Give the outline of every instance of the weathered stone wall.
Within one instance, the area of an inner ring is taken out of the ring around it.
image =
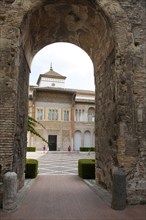
[[[14,144],[14,140],[16,129],[17,100],[18,72],[19,48],[18,49],[19,43],[19,30],[14,26],[6,22],[8,15],[8,11],[9,5],[1,3],[0,11],[1,9],[0,24],[1,35],[0,44],[0,64],[1,62],[0,69],[0,159],[1,171],[0,175],[2,179],[5,172],[13,170],[13,158]]]
[[[130,23],[131,23],[131,34],[132,40],[131,49],[131,53],[127,55],[127,62],[128,72],[131,73],[131,78],[129,80],[133,81],[131,91],[133,106],[131,106],[131,117],[133,116],[133,120],[131,119],[131,126],[129,126],[130,122],[125,128],[125,132],[124,136],[126,137],[127,141],[125,153],[125,162],[128,168],[129,161],[136,160],[136,162],[133,167],[133,169],[128,170],[127,181],[127,187],[128,199],[129,203],[134,203],[146,201],[146,193],[145,189],[146,183],[146,2],[142,0],[138,1],[120,1],[123,8],[126,13]],[[130,134],[127,138],[126,130],[130,130]],[[124,69],[126,72],[126,67]]]
[[[146,169],[145,165],[146,135],[145,137],[146,125],[146,101],[145,96],[146,92],[145,57],[146,44],[145,46],[146,28],[145,22],[146,18],[146,5],[144,1],[119,1],[112,3],[112,1],[98,1],[104,9],[106,9],[110,17],[113,28],[115,43],[115,72],[112,82],[116,82],[112,87],[113,104],[105,110],[104,105],[100,106],[101,112],[98,111],[98,105],[97,106],[97,121],[96,119],[97,131],[97,155],[97,177],[105,186],[110,188],[110,175],[112,181],[112,173],[116,168],[121,168],[127,172],[127,199],[129,203],[135,203],[145,201],[145,173]],[[98,88],[100,80],[97,73],[97,96],[96,98],[98,104],[99,100],[99,98],[103,99],[103,103],[108,104],[109,100],[108,86],[104,87],[107,77],[110,85],[111,80],[108,76],[110,69],[106,63],[107,66],[106,71],[103,71],[103,66],[99,73],[104,72],[106,80],[102,83],[102,86]],[[99,125],[98,121],[98,114],[103,115],[103,119]],[[108,126],[111,133],[108,140],[108,136],[109,132],[107,130]],[[106,122],[111,120],[112,124],[106,125]],[[105,124],[102,129],[101,124]],[[105,130],[102,134],[100,130]],[[103,95],[107,92],[107,96]],[[106,153],[107,148],[109,152]]]
[[[21,181],[23,173],[25,152],[24,147],[26,145],[27,103],[28,68],[26,61],[30,64],[34,54],[43,47],[51,43],[58,41],[64,41],[76,44],[86,51],[90,56],[94,64],[95,71],[96,91],[96,124],[97,170],[97,177],[109,190],[112,186],[112,173],[114,169],[121,168],[127,172],[127,198],[129,203],[135,203],[144,201],[145,196],[144,191],[145,181],[146,129],[146,65],[145,61],[146,47],[146,5],[145,0],[133,1],[135,0],[100,0],[96,1],[84,0],[53,0],[44,1],[40,0],[33,1],[31,0],[24,1],[16,0],[4,0],[0,2],[0,27],[1,31],[0,48],[1,55],[0,76],[0,150],[1,179],[5,171],[17,171],[19,178],[19,186]],[[24,53],[26,57],[25,61]]]
[[[117,127],[118,123],[116,120],[117,103],[116,102],[116,77],[114,73],[113,75],[114,65],[114,55],[115,57],[114,51],[113,51],[105,62],[104,64],[96,76],[96,114],[95,133],[96,137],[95,141],[96,145],[96,164],[97,182],[103,185],[106,189],[111,189],[112,185],[112,169],[114,166],[118,168],[119,164],[117,158],[117,154],[118,150],[116,144],[116,140],[118,136]]]
[[[13,171],[16,172],[18,177],[19,181],[18,187],[20,188],[23,186],[25,175],[24,177],[25,161],[26,156],[27,136],[27,132],[28,120],[27,122],[28,114],[28,94],[29,74],[29,68],[24,55],[22,48],[21,48],[19,52],[20,52],[19,57],[19,74],[18,78],[17,95],[17,108],[15,113],[16,115],[16,129],[14,139],[13,158]]]
[[[28,81],[29,73],[28,66],[25,59],[23,51],[20,47],[21,42],[20,35],[20,22],[22,14],[18,10],[18,5],[16,8],[11,5],[13,1],[9,1],[5,2],[1,2],[0,11],[1,9],[0,24],[1,35],[0,44],[0,63],[1,61],[0,70],[0,91],[1,89],[0,114],[1,114],[0,121],[1,126],[0,127],[0,160],[1,170],[0,175],[3,180],[3,174],[9,171],[15,171],[18,176],[18,188],[22,186],[24,181],[25,150],[26,144],[27,119],[28,85]]]

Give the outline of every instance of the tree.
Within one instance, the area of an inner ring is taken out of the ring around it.
[[[37,125],[37,124],[40,125],[45,129],[46,129],[42,124],[30,116],[28,116],[28,131],[33,134],[40,138],[46,143],[48,144],[47,140],[46,140],[37,132],[35,128]]]

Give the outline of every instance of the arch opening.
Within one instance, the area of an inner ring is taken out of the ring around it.
[[[109,132],[108,128],[106,126],[107,121],[103,121],[104,127],[103,125],[104,131],[100,132],[101,115],[104,110],[104,103],[105,99],[109,99],[109,102],[112,103],[114,94],[114,41],[113,39],[111,25],[108,18],[105,14],[101,9],[98,4],[93,5],[86,1],[74,2],[70,3],[61,1],[60,3],[47,4],[43,4],[31,11],[27,13],[23,20],[21,28],[22,38],[21,47],[24,52],[28,66],[30,67],[32,60],[34,56],[39,50],[48,45],[58,42],[64,42],[71,43],[83,49],[88,55],[91,59],[93,63],[94,67],[94,78],[96,90],[96,95],[104,93],[104,96],[100,99],[96,100],[96,118],[99,119],[98,124],[96,119],[95,131],[98,137],[107,135],[107,133],[109,137],[113,131]],[[111,173],[112,166],[107,163],[111,162],[113,158],[109,152],[110,162],[104,163],[105,159],[101,158],[103,165],[108,167],[107,173],[103,172],[101,177],[99,181],[105,182],[105,185],[111,186],[112,177],[108,174]],[[96,148],[102,152],[100,145],[106,145],[100,142],[104,139],[99,137],[99,144],[96,143]],[[106,98],[107,89],[106,88],[111,89],[110,94],[111,97],[107,96]],[[112,123],[115,119],[114,115],[108,123]],[[108,119],[109,112],[105,112],[105,117]],[[108,74],[108,78],[109,79],[105,80],[105,73]],[[106,176],[110,176],[107,180]],[[103,90],[103,85],[106,87]]]
[[[66,76],[65,83],[65,88],[80,89],[92,90],[94,91],[95,90],[94,79],[94,68],[91,59],[86,52],[77,46],[73,44],[64,42],[58,42],[48,45],[40,50],[34,57],[31,64],[30,85],[36,85],[39,75],[42,74],[47,73],[50,68],[56,72],[57,72],[62,75]]]

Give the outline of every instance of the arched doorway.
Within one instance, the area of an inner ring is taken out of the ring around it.
[[[90,131],[85,131],[84,134],[84,147],[91,147],[91,135]]]
[[[81,146],[81,131],[75,131],[74,136],[74,149],[75,151],[79,151]]]
[[[77,45],[86,51],[93,61],[95,70],[96,100],[96,108],[95,137],[97,156],[97,171],[96,176],[97,182],[101,182],[110,190],[112,187],[112,174],[115,169],[121,168],[127,172],[127,191],[128,201],[134,202],[138,196],[136,190],[140,191],[141,198],[144,199],[143,194],[144,190],[141,186],[145,184],[144,177],[144,171],[138,167],[144,167],[144,152],[146,140],[145,139],[145,81],[144,74],[145,70],[144,59],[144,31],[142,31],[140,37],[138,35],[144,26],[144,12],[143,8],[145,7],[144,0],[140,2],[138,22],[135,25],[135,13],[131,14],[128,7],[125,3],[117,0],[96,1],[83,0],[77,1],[73,0],[67,1],[63,0],[57,1],[43,1],[39,0],[34,2],[30,1],[24,1],[20,3],[12,1],[8,1],[2,4],[3,15],[2,24],[3,29],[1,37],[3,55],[1,62],[1,97],[0,105],[2,117],[0,131],[2,143],[1,152],[1,179],[5,172],[9,170],[14,171],[18,174],[19,186],[22,186],[24,178],[25,151],[27,132],[27,100],[28,82],[31,62],[34,55],[43,47],[54,42],[69,42]],[[133,12],[138,9],[136,4],[129,3]],[[142,180],[137,184],[137,176]],[[132,181],[136,185],[133,189]]]

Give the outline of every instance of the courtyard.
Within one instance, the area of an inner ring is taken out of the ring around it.
[[[19,192],[18,197],[18,206],[16,210],[10,213],[2,211],[0,213],[0,219],[3,220],[68,220],[145,220],[146,212],[146,205],[139,205],[127,206],[125,210],[121,211],[117,211],[110,208],[110,193],[106,192],[102,187],[96,185],[94,180],[82,180],[77,174],[77,161],[82,158],[93,158],[95,157],[94,153],[90,153],[60,152],[50,152],[46,153],[39,151],[41,152],[32,152],[27,153],[27,158],[31,158],[38,159],[39,163],[39,171],[38,176],[34,179],[30,180],[30,179],[25,180],[25,185],[22,191]]]

